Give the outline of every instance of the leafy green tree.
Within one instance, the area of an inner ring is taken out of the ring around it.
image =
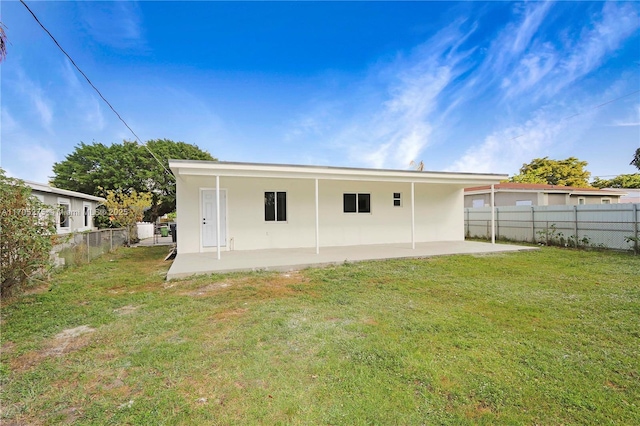
[[[175,209],[175,180],[168,167],[168,159],[209,160],[216,160],[209,153],[194,145],[165,139],[147,141],[147,148],[135,142],[125,141],[121,144],[113,144],[109,146],[95,142],[91,144],[80,143],[63,161],[53,164],[54,176],[50,184],[56,187],[104,197],[109,190],[128,193],[132,191],[150,193],[152,198],[151,207],[148,211],[147,219],[153,221],[158,217]],[[153,152],[164,167],[152,156],[149,150]]]
[[[5,172],[0,167],[0,294],[4,296],[14,292],[22,286],[30,278],[51,267],[50,253],[53,245],[53,239],[56,233],[55,218],[47,206],[31,195],[31,189],[20,180],[4,176]]]
[[[640,188],[640,173],[633,174],[623,174],[609,180],[603,179],[596,177],[592,183],[592,186],[599,188]]]
[[[586,161],[581,161],[574,157],[570,157],[564,160],[555,160],[545,157],[533,159],[530,163],[524,164],[519,171],[520,173],[510,178],[509,182],[548,184],[555,185],[579,187],[590,187],[589,182],[590,172],[584,170],[588,164]]]
[[[639,171],[640,169],[640,148],[639,148],[637,149],[636,149],[634,157],[630,164],[631,165],[635,166]]]

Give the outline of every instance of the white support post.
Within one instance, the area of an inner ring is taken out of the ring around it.
[[[315,182],[315,224],[316,254],[319,254],[319,249],[320,245],[319,238],[319,191],[318,180],[316,177]]]
[[[415,186],[414,182],[411,182],[411,233],[412,249],[415,249]]]
[[[491,243],[495,245],[495,185],[492,184],[491,187]]]
[[[220,192],[219,175],[216,175],[216,239],[217,259],[219,260],[221,259],[220,240],[220,230],[221,226],[220,221]]]

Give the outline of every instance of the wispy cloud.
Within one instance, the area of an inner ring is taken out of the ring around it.
[[[73,117],[78,117],[84,122],[87,127],[93,131],[100,131],[104,129],[105,125],[105,119],[101,109],[101,100],[91,92],[92,89],[87,85],[85,81],[79,79],[77,74],[68,61],[65,61],[62,70],[63,78],[67,85],[66,90],[70,102],[66,103],[65,107]]]
[[[372,167],[391,167],[406,168],[430,142],[433,126],[441,120],[444,112],[439,107],[439,103],[455,79],[467,70],[466,60],[473,50],[464,50],[460,46],[475,29],[473,25],[461,20],[447,27],[406,55],[400,55],[393,61],[373,67],[367,77],[350,93],[339,93],[342,98],[350,101],[328,102],[298,116],[285,132],[285,140],[321,137],[328,141],[337,149],[346,152],[344,158],[351,163]],[[351,110],[348,116],[336,120],[336,115]],[[327,126],[327,121],[331,122],[331,126]],[[372,96],[365,95],[374,92]]]
[[[635,117],[631,117],[631,115],[628,119],[624,120],[614,120],[613,124],[611,124],[612,126],[617,127],[633,127],[640,126],[640,105],[637,105],[635,109],[636,109],[635,113],[636,111]]]
[[[28,99],[33,109],[32,113],[38,117],[41,126],[50,132],[54,114],[53,105],[53,101],[47,97],[41,86],[27,77],[23,70],[18,69],[16,75],[17,77],[14,89],[16,90],[27,99]]]
[[[147,47],[144,39],[141,13],[138,6],[135,2],[121,1],[111,1],[109,2],[91,2],[91,4],[86,4],[79,3],[82,20],[85,29],[92,39],[104,45],[123,50],[146,50]]]

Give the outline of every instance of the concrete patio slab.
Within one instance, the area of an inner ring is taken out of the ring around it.
[[[529,250],[536,250],[536,247],[501,244],[494,244],[471,241],[452,241],[444,242],[417,243],[416,248],[412,249],[410,244],[393,244],[329,247],[321,247],[319,255],[315,253],[315,248],[283,249],[241,251],[223,251],[219,261],[216,252],[178,254],[167,275],[168,280],[198,274],[225,273],[229,272],[259,270],[274,270],[281,271],[298,270],[313,266],[321,266],[369,260],[395,259],[404,258],[423,258],[437,256],[459,254],[479,254],[498,253]]]

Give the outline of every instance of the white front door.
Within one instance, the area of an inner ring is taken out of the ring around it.
[[[216,202],[216,190],[207,189],[201,190],[202,202],[202,243],[203,247],[217,247],[217,237],[216,232],[217,228],[216,213],[217,215]],[[221,189],[220,194],[220,247],[226,247],[226,191]]]

